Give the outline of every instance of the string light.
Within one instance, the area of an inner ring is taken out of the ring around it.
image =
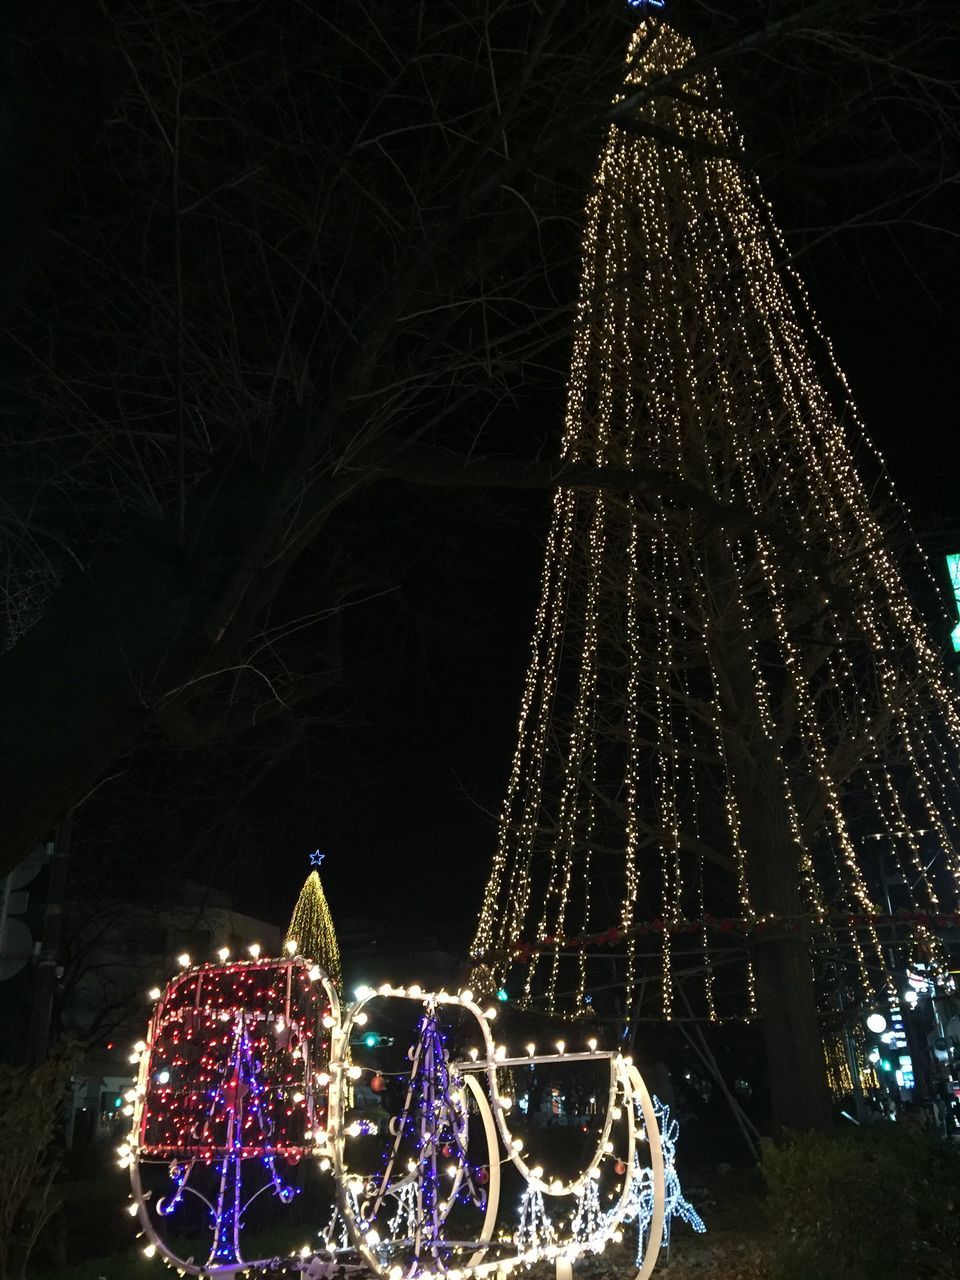
[[[335,983],[338,992],[342,990],[342,972],[339,945],[332,917],[318,872],[314,870],[307,876],[291,917],[286,936],[286,946],[316,962]]]
[[[908,885],[908,901],[931,917],[916,924],[918,946],[934,947],[931,929],[956,906],[960,862],[955,780],[960,762],[960,713],[937,650],[910,599],[854,457],[865,436],[847,385],[814,316],[758,184],[743,168],[743,142],[714,74],[698,70],[683,80],[685,92],[641,94],[640,130],[611,124],[586,204],[582,270],[561,451],[563,462],[659,472],[687,488],[671,503],[638,492],[560,488],[554,498],[515,746],[493,860],[471,950],[479,972],[553,1015],[589,1017],[590,939],[619,944],[613,971],[630,1007],[659,982],[659,1016],[675,1017],[678,964],[687,966],[682,992],[692,1017],[741,1019],[757,1012],[756,979],[746,947],[735,952],[710,921],[737,916],[740,936],[771,936],[782,921],[850,954],[864,998],[889,982],[889,944],[881,945],[870,885],[877,824]],[[641,25],[631,42],[622,97],[680,74],[695,52],[689,42],[661,22]],[[771,797],[768,827],[760,831],[754,779],[758,768]],[[933,869],[918,843],[917,825],[929,832],[941,860]],[[656,952],[643,944],[642,913],[657,927]],[[612,890],[619,903],[604,920],[596,914]]]
[[[211,1240],[206,1267],[235,1267],[243,1262],[240,1245],[244,1211],[253,1198],[268,1190],[284,1205],[298,1193],[280,1174],[278,1160],[292,1166],[313,1151],[325,1129],[326,1096],[313,1088],[313,1061],[325,1061],[330,1047],[320,1021],[336,993],[310,981],[303,959],[247,960],[188,967],[158,997],[147,1038],[134,1046],[140,1069],[136,1088],[128,1092],[124,1114],[131,1117],[131,1134],[118,1149],[119,1163],[136,1171],[135,1199],[145,1203],[139,1192],[139,1166],[159,1161],[167,1165],[171,1188],[154,1203],[160,1220],[175,1215],[188,1191],[209,1203]]]

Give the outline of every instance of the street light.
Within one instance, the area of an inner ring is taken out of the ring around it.
[[[869,1014],[866,1019],[866,1025],[868,1029],[875,1034],[879,1034],[885,1031],[887,1027],[887,1021],[883,1014],[875,1011]]]

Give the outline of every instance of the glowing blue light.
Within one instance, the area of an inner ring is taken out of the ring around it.
[[[627,0],[628,6],[635,9],[646,8],[653,8],[662,9],[665,4],[665,0]]]
[[[507,1002],[509,999],[509,994],[505,988],[502,987],[497,990],[497,1000],[501,1002]]]
[[[318,867],[321,865],[326,855],[318,849],[309,854],[309,862],[311,866]]]
[[[369,1032],[363,1036],[363,1043],[369,1048],[378,1047],[380,1038],[378,1034],[371,1032]]]

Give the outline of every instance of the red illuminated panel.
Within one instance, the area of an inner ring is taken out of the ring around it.
[[[197,967],[172,980],[157,1005],[151,1025],[144,1096],[138,1137],[141,1155],[166,1158],[211,1160],[227,1152],[241,1158],[275,1153],[297,1157],[314,1144],[307,1136],[326,1124],[326,1093],[316,1081],[328,1061],[329,1045],[322,1021],[329,1008],[322,982],[310,980],[308,966],[300,958],[229,963]]]

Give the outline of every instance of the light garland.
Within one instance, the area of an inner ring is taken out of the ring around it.
[[[386,1280],[441,1275],[461,1280],[500,1274],[544,1260],[554,1261],[561,1277],[581,1252],[599,1252],[635,1218],[641,1180],[645,1202],[640,1280],[651,1274],[662,1244],[668,1191],[673,1212],[681,1212],[661,1145],[656,1104],[629,1058],[600,1050],[594,1040],[581,1050],[558,1043],[555,1053],[512,1055],[491,1035],[497,1009],[479,1007],[469,991],[425,993],[417,987],[363,988],[342,1016],[334,983],[319,967],[298,956],[270,959],[187,965],[158,997],[146,1039],[135,1046],[139,1082],[129,1093],[132,1131],[118,1150],[121,1165],[130,1169],[134,1198],[131,1207],[147,1238],[144,1253],[159,1256],[183,1274],[217,1276],[268,1270],[319,1275],[325,1259],[354,1257]],[[514,1100],[502,1092],[498,1078],[513,1069],[582,1063],[606,1064],[610,1072],[607,1104],[592,1158],[581,1174],[567,1181],[531,1167],[509,1122]],[[356,1173],[348,1163],[348,1143],[370,1127],[347,1116],[350,1083],[364,1074],[347,1056],[353,1029],[365,1025],[371,1000],[409,1000],[421,1010],[404,1105],[391,1123],[392,1140],[379,1175]],[[308,1245],[287,1257],[249,1260],[241,1253],[245,1210],[265,1190],[282,1206],[298,1193],[277,1172],[280,1158],[294,1165],[305,1156],[332,1170],[338,1203],[315,1250]],[[208,1209],[212,1243],[204,1263],[182,1258],[165,1242],[163,1224],[176,1215],[188,1194],[201,1198]],[[516,1228],[497,1231],[501,1164],[505,1161],[517,1168],[524,1186]],[[450,1239],[445,1223],[456,1202],[472,1203],[483,1218],[474,1240]],[[450,1017],[465,1018],[478,1043],[462,1061],[450,1061],[445,1026]],[[157,1201],[142,1181],[143,1170],[159,1159],[168,1169],[172,1189]],[[479,1115],[485,1146],[479,1158],[468,1150],[467,1110]],[[601,1209],[599,1187],[605,1169],[617,1183],[610,1207]],[[546,1205],[572,1201],[570,1213],[558,1217]],[[255,1187],[249,1186],[254,1167],[264,1171]]]
[[[960,710],[935,647],[910,599],[854,461],[863,428],[797,275],[779,266],[785,248],[755,179],[742,168],[743,143],[714,74],[697,70],[678,92],[644,94],[635,119],[610,126],[586,209],[582,271],[561,452],[564,462],[660,471],[702,494],[706,515],[636,493],[561,489],[555,495],[517,735],[493,862],[471,950],[480,974],[519,993],[519,1003],[571,1017],[586,1016],[592,947],[619,943],[614,973],[630,1007],[659,983],[658,1016],[675,1016],[677,935],[700,930],[699,993],[686,981],[684,1005],[706,1020],[751,1017],[758,1011],[754,965],[745,955],[738,979],[718,935],[728,929],[755,940],[782,929],[846,946],[865,998],[890,981],[877,927],[908,924],[928,949],[934,928],[956,921],[960,828],[954,785],[960,766]],[[695,52],[687,40],[660,22],[641,24],[630,44],[623,97],[681,73]],[[883,916],[871,898],[872,838],[879,831],[905,875],[910,911]],[[824,387],[804,331],[812,330],[840,394],[839,411]],[[775,799],[760,845],[754,773]],[[940,863],[930,871],[917,827],[935,839]],[[739,513],[739,522],[714,523],[710,505]],[[777,851],[776,874],[767,874],[768,847]]]

